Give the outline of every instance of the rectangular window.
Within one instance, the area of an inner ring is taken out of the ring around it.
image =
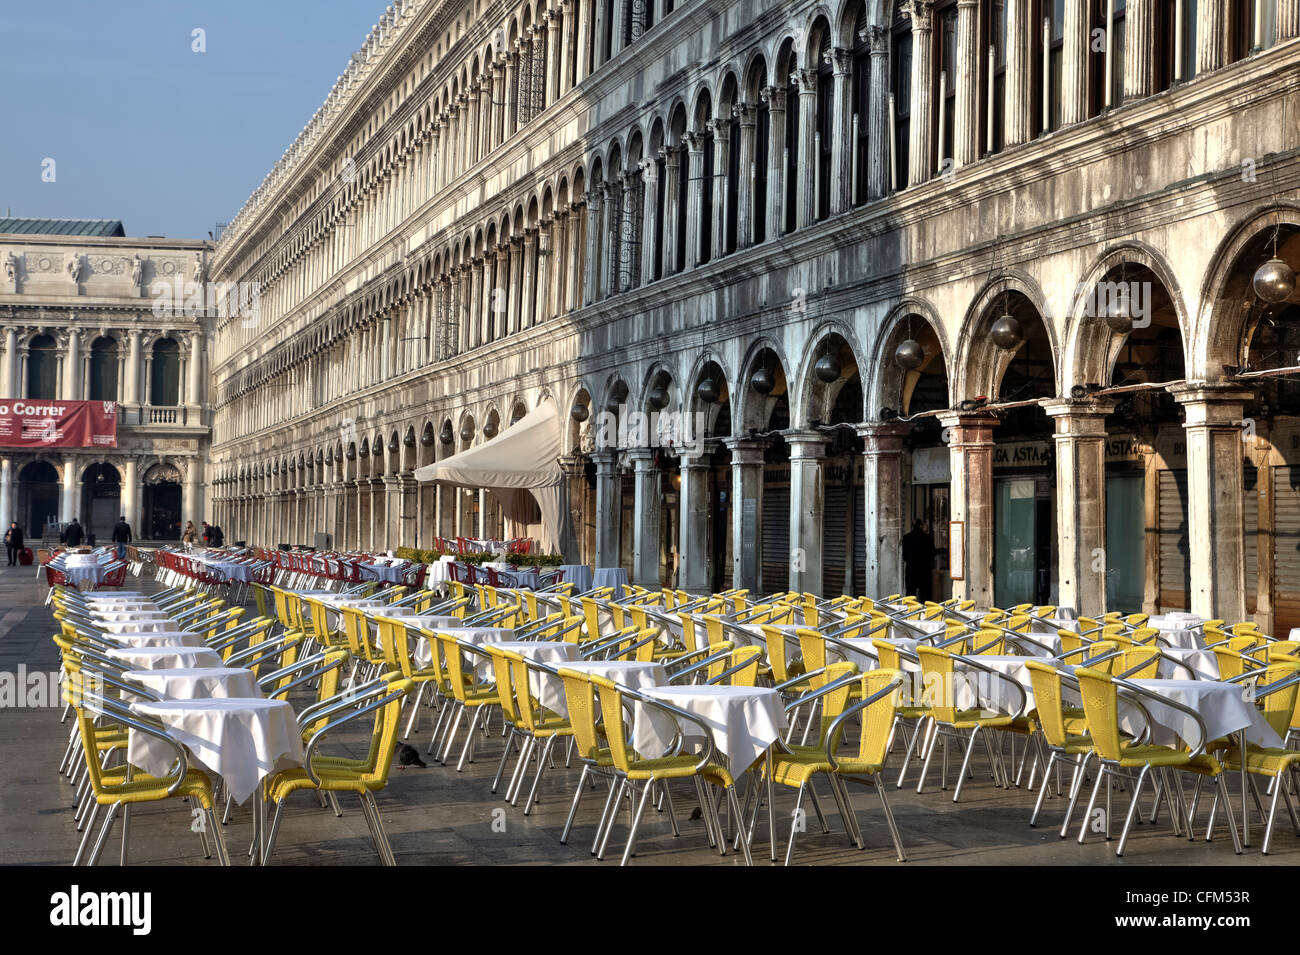
[[[957,49],[957,9],[955,5],[951,5],[937,12],[935,20],[936,57],[935,94],[939,107],[935,121],[938,126],[936,141],[937,171],[942,174],[946,162],[955,156],[954,142],[956,98],[955,94]]]
[[[985,32],[980,73],[987,79],[983,90],[985,127],[980,133],[985,153],[995,153],[1001,150],[1004,144],[1006,81],[1006,30],[1007,26],[1006,9],[1006,0],[986,0]]]
[[[909,26],[905,32],[895,32],[892,63],[894,71],[893,82],[894,128],[894,177],[893,188],[902,189],[908,184],[908,152],[910,109],[910,93],[912,66],[912,37]]]

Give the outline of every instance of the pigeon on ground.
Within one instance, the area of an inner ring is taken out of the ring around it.
[[[421,758],[417,749],[405,743],[399,745],[397,754],[399,766],[403,769],[411,765],[415,765],[425,769],[427,765]]]

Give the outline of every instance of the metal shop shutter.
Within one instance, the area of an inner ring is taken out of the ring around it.
[[[865,569],[867,560],[865,530],[865,495],[863,486],[859,481],[855,488],[853,509],[854,513],[853,570],[852,595],[860,596],[865,595]]]
[[[789,535],[790,491],[788,483],[765,485],[762,507],[761,534],[762,543],[761,588],[765,593],[783,592],[789,589],[790,569],[790,544]],[[789,474],[788,467],[783,470]]]
[[[1280,466],[1274,468],[1274,493],[1273,497],[1275,545],[1274,590],[1275,625],[1273,634],[1285,636],[1294,626],[1300,626],[1300,486],[1300,468]]]
[[[843,484],[834,484],[825,486],[824,493],[822,556],[823,577],[822,596],[834,597],[845,593],[845,567],[848,543],[848,535],[852,519],[850,493],[851,489]]]
[[[1190,566],[1187,475],[1185,469],[1175,470],[1162,470],[1158,472],[1159,544],[1160,583],[1159,606],[1163,609],[1188,609],[1190,596]]]

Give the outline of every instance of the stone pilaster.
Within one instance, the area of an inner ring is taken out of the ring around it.
[[[1099,617],[1106,612],[1106,543],[1105,416],[1114,408],[1110,403],[1091,401],[1049,400],[1040,403],[1055,423],[1056,509],[1058,572],[1058,604],[1074,608],[1082,616]]]
[[[960,599],[973,600],[980,609],[993,606],[994,505],[993,498],[993,429],[997,420],[991,416],[946,412],[938,417],[947,431],[950,456],[950,521],[962,523],[963,548],[959,558],[960,566],[951,569],[962,574],[962,578],[953,580],[953,596]]]

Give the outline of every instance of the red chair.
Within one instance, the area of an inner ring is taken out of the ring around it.
[[[100,587],[115,587],[120,588],[124,585],[127,568],[127,564],[123,563],[108,570]]]
[[[563,582],[565,571],[562,569],[557,569],[549,574],[542,575],[540,565],[537,569],[539,574],[539,583],[540,587],[545,588],[550,587]]]
[[[489,567],[481,568],[487,575],[489,585],[495,588],[500,588],[503,586],[497,569]]]
[[[46,564],[44,568],[46,576],[47,586],[51,588],[58,586],[70,586],[66,576],[63,572]]]

